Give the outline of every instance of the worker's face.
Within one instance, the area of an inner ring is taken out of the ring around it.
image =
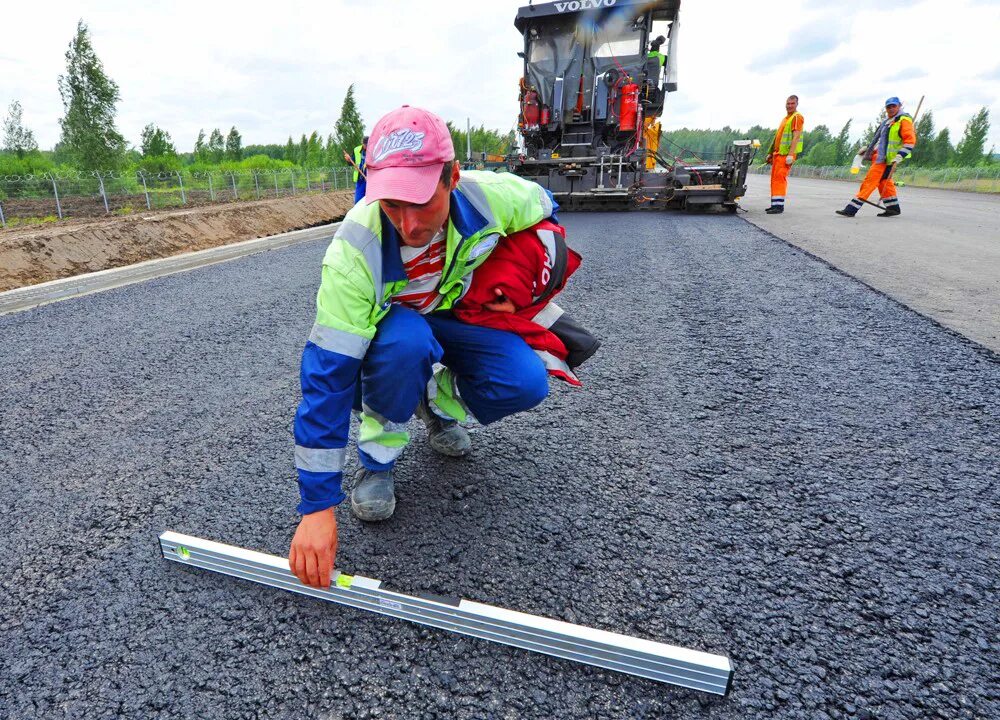
[[[899,105],[894,104],[886,105],[886,113],[889,118],[895,117],[899,110]]]
[[[426,203],[419,204],[390,200],[380,200],[381,208],[400,235],[402,242],[409,247],[422,247],[427,245],[444,226],[448,218],[450,207],[450,194],[457,186],[460,176],[459,165],[454,163],[450,182],[446,184],[438,182],[433,195]]]
[[[797,110],[798,100],[790,96],[786,101],[786,111],[789,115]]]

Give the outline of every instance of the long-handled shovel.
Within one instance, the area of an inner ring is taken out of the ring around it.
[[[344,150],[343,155],[345,159],[349,164],[353,166],[355,170],[359,173],[360,177],[364,178],[367,182],[366,173],[357,165],[348,153]]]

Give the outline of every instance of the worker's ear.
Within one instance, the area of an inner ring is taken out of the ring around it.
[[[450,189],[452,191],[456,189],[460,179],[460,165],[458,161],[453,161],[451,178]]]

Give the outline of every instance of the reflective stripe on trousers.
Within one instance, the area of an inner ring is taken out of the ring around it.
[[[379,414],[365,404],[360,415],[361,421],[358,437],[358,447],[376,462],[383,464],[390,463],[396,460],[402,452],[409,441],[410,437],[406,429],[408,423],[397,423],[390,421]]]

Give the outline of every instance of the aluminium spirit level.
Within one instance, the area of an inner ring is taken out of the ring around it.
[[[470,601],[429,595],[412,596],[383,589],[380,581],[336,571],[330,589],[318,589],[304,585],[291,573],[287,559],[168,531],[159,537],[163,557],[168,560],[205,569],[328,601],[454,632],[678,686],[724,696],[731,686],[733,671],[730,660],[726,657],[577,625]]]

